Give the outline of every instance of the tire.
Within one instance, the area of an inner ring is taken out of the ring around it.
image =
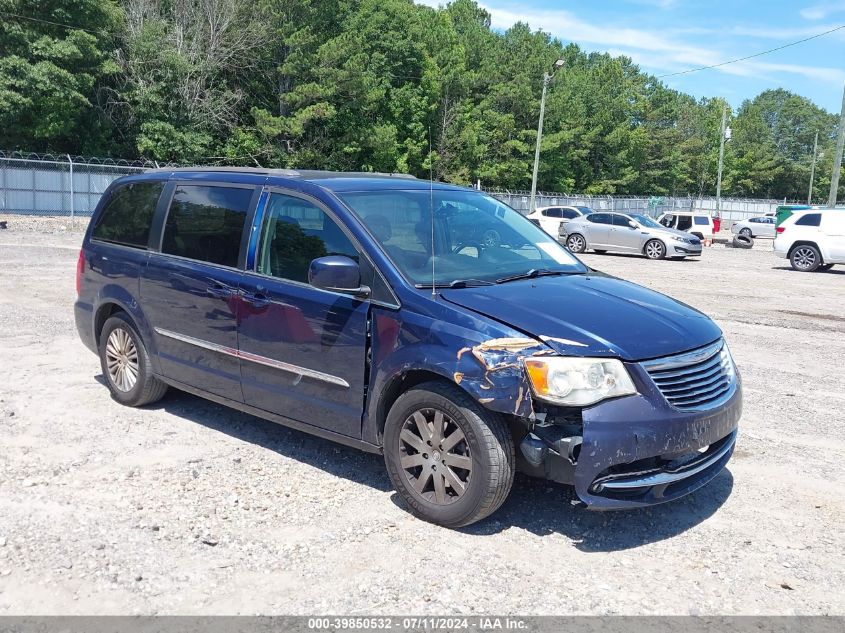
[[[133,323],[125,313],[117,313],[106,321],[100,335],[99,350],[102,371],[112,396],[115,400],[127,406],[138,407],[160,400],[167,390],[167,385],[152,375],[150,360],[144,344]]]
[[[501,245],[501,236],[496,230],[492,229],[487,229],[482,235],[482,245],[486,247],[496,247]]]
[[[607,252],[607,250],[601,249],[594,249],[594,252],[598,254],[606,254]]]
[[[739,235],[750,238],[754,237],[750,228],[744,227],[739,231]]]
[[[752,238],[745,235],[739,234],[734,237],[732,243],[733,248],[748,249],[752,248],[754,243]]]
[[[413,388],[400,396],[388,413],[384,431],[384,457],[389,476],[394,486],[413,514],[424,520],[450,528],[465,526],[485,518],[500,507],[510,493],[515,473],[515,446],[506,422],[498,415],[484,409],[456,386],[438,382],[429,382]],[[439,448],[458,434],[462,434],[457,443],[444,449]],[[470,468],[465,469],[455,465],[458,460]],[[438,416],[442,431],[438,434]],[[455,480],[463,489],[453,485]]]
[[[587,246],[585,238],[579,234],[575,233],[568,236],[566,240],[566,246],[571,252],[576,253],[582,253],[586,250]]]
[[[647,258],[655,260],[666,258],[666,247],[664,243],[657,239],[652,239],[647,242],[644,247],[643,252]]]
[[[800,272],[815,272],[822,264],[821,254],[815,246],[810,244],[802,244],[793,248],[790,254],[790,262],[793,269]]]

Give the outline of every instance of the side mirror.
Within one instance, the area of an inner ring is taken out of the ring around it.
[[[367,286],[361,285],[360,269],[357,263],[347,256],[327,256],[312,260],[309,267],[308,276],[309,283],[314,287],[329,291],[350,293],[359,298],[368,298],[372,290]]]

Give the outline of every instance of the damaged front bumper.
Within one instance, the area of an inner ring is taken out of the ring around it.
[[[592,509],[618,509],[658,504],[676,499],[696,490],[716,477],[730,459],[736,442],[738,423],[742,410],[742,390],[739,378],[731,395],[717,407],[705,411],[687,412],[671,407],[640,366],[631,364],[629,368],[640,394],[606,401],[581,410],[581,427],[558,425],[537,427],[522,441],[521,452],[526,461],[524,470],[529,474],[573,485],[580,500]]]

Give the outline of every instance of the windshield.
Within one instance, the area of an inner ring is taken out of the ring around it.
[[[639,214],[632,214],[630,217],[643,226],[651,228],[664,228],[663,226],[651,218],[647,216]]]
[[[546,273],[585,273],[587,268],[548,234],[513,209],[493,198],[478,192],[464,190],[399,190],[346,193],[337,194],[361,219],[405,276],[415,284],[430,286],[433,278],[436,285],[486,283],[538,271]]]

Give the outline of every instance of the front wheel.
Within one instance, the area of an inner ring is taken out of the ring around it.
[[[444,383],[432,382],[417,386],[400,396],[390,410],[385,424],[383,449],[387,470],[393,485],[415,515],[427,521],[453,528],[465,526],[482,519],[498,509],[505,500],[512,486],[515,469],[515,449],[513,440],[505,421],[496,414],[482,408],[459,388]]]
[[[583,253],[586,249],[586,242],[584,238],[579,234],[573,234],[568,237],[566,241],[566,245],[569,250],[574,253]]]
[[[793,250],[790,256],[790,262],[793,269],[802,272],[812,272],[818,269],[822,264],[820,253],[816,247],[812,245],[805,244],[797,247]]]
[[[100,336],[99,350],[102,370],[113,398],[122,404],[135,407],[155,402],[163,397],[168,386],[153,375],[148,354],[141,338],[131,320],[123,313],[118,313],[108,319],[105,323]]]
[[[666,254],[666,246],[659,240],[651,240],[644,246],[644,252],[647,258],[655,260],[664,258]]]
[[[751,238],[753,237],[752,232],[749,228],[743,228],[739,231],[739,235],[740,235]]]

